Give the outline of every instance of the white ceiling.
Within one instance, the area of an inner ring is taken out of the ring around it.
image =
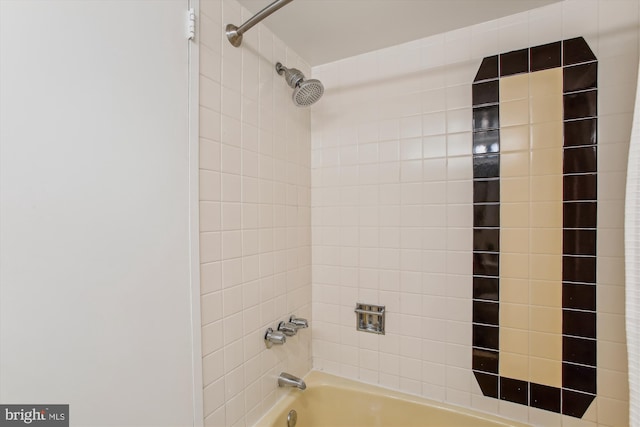
[[[310,64],[314,66],[375,50],[491,20],[553,3],[562,0],[296,0],[265,19],[263,23]],[[255,14],[274,0],[238,0],[241,4]]]

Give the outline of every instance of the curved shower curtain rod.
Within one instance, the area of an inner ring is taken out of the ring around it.
[[[248,20],[238,27],[232,24],[228,24],[226,27],[226,34],[229,41],[234,47],[239,47],[242,42],[243,34],[265,18],[289,3],[294,0],[277,0],[272,3],[260,11]]]

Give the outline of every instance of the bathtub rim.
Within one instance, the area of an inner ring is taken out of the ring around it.
[[[446,411],[465,415],[496,423],[500,426],[509,427],[531,427],[531,425],[510,419],[483,412],[472,408],[468,408],[438,401],[394,390],[378,385],[366,383],[317,370],[312,368],[303,378],[308,388],[322,386],[329,386],[347,390],[374,394],[395,400],[401,400]],[[289,408],[297,398],[299,393],[305,392],[292,388],[263,415],[252,427],[272,426],[277,418]]]

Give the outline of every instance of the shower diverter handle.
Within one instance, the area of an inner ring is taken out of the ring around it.
[[[287,336],[292,336],[296,335],[297,331],[297,326],[292,323],[288,322],[281,321],[278,326],[278,331],[280,331],[286,335]]]

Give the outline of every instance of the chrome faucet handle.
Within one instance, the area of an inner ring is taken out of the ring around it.
[[[297,328],[295,324],[288,322],[281,321],[278,326],[278,331],[280,331],[286,335],[287,336],[292,336],[296,335],[297,331]]]
[[[290,318],[289,322],[294,325],[297,329],[308,328],[308,323],[307,319],[301,318],[296,318],[293,314]]]
[[[283,333],[279,331],[275,331],[271,328],[267,328],[264,339],[267,348],[271,348],[274,344],[279,345],[283,345],[286,341],[286,337]]]

